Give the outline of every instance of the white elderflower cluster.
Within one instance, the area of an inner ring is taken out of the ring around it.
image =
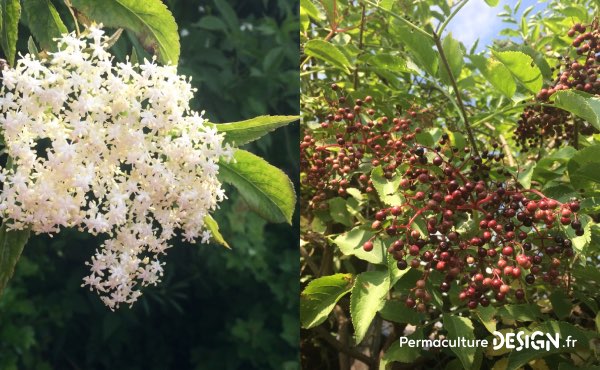
[[[186,78],[178,75],[174,66],[161,66],[146,60],[143,64],[115,63],[107,48],[107,38],[101,28],[91,27],[80,37],[70,34],[58,39],[58,50],[42,61],[29,54],[22,56],[14,69],[4,69],[0,96],[0,124],[5,143],[5,153],[13,161],[0,171],[3,187],[0,197],[0,214],[11,221],[11,229],[29,228],[36,233],[57,233],[61,228],[76,227],[95,235],[104,233],[108,238],[88,263],[91,269],[83,284],[98,292],[106,305],[114,310],[121,303],[132,304],[140,295],[140,287],[157,283],[164,271],[159,257],[168,247],[168,242],[179,230],[185,240],[207,242],[211,236],[203,220],[226,197],[217,176],[219,159],[231,159],[233,148],[223,144],[223,136],[205,122],[201,114],[190,110],[189,103],[195,91]]]

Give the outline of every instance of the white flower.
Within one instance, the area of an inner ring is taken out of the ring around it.
[[[6,153],[12,158],[14,166],[0,169],[3,188],[0,198],[0,215],[12,220],[11,227],[16,229],[29,228],[37,233],[57,233],[61,227],[75,227],[93,234],[105,234],[109,237],[91,259],[89,276],[82,283],[99,293],[103,302],[113,310],[122,303],[131,304],[140,296],[141,287],[159,282],[164,270],[158,258],[169,248],[169,243],[178,229],[185,240],[207,242],[212,234],[204,226],[204,218],[226,196],[217,177],[220,159],[230,160],[234,150],[223,142],[223,135],[206,125],[201,113],[190,111],[189,102],[195,92],[187,78],[177,75],[175,66],[160,66],[153,60],[134,65],[129,62],[113,63],[111,54],[105,49],[108,38],[100,28],[92,27],[80,37],[70,34],[58,39],[58,51],[50,54],[46,61],[28,54],[20,58],[15,68],[3,70],[3,86],[0,92],[0,127],[6,143]]]

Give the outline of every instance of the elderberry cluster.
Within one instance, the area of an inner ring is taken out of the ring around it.
[[[510,172],[504,168],[503,155],[496,144],[478,154],[468,148],[458,149],[449,134],[441,134],[433,145],[425,145],[421,137],[422,131],[413,121],[417,114],[413,110],[393,118],[377,114],[372,98],[355,99],[352,106],[344,95],[329,103],[333,112],[325,117],[320,128],[307,130],[301,144],[301,165],[303,194],[307,194],[303,206],[310,210],[328,208],[326,200],[336,196],[346,197],[350,187],[368,193],[369,204],[362,217],[372,222],[373,237],[362,244],[365,251],[373,250],[376,240],[382,240],[401,271],[409,267],[422,271],[422,276],[405,301],[407,306],[425,310],[433,295],[426,288],[428,277],[435,271],[444,275],[438,290],[447,294],[454,286],[459,298],[472,308],[506,300],[508,295],[519,301],[534,293],[539,285],[559,285],[566,279],[568,260],[574,256],[572,241],[565,237],[562,227],[571,227],[577,235],[583,235],[583,227],[577,216],[579,204],[576,199],[563,203],[547,197],[536,189],[524,189]],[[386,205],[383,195],[376,192],[372,173],[377,169],[387,182],[396,186],[394,202]]]
[[[577,23],[567,32],[569,37],[574,38],[572,45],[575,49],[574,57],[569,56],[559,57],[559,62],[555,69],[559,72],[551,87],[541,89],[536,96],[536,101],[544,104],[534,105],[526,109],[521,116],[515,134],[518,144],[522,147],[523,151],[527,151],[528,147],[539,147],[544,139],[554,140],[553,145],[558,146],[564,142],[568,143],[574,141],[577,134],[590,135],[596,131],[589,123],[576,117],[571,118],[571,114],[561,109],[550,106],[549,98],[556,92],[562,90],[576,90],[596,95],[600,94],[600,82],[598,75],[600,68],[600,32],[597,20],[588,26]]]

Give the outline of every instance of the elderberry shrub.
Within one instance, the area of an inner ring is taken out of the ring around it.
[[[559,57],[559,62],[555,69],[557,74],[552,86],[540,90],[536,96],[535,102],[543,104],[535,104],[525,110],[520,117],[515,133],[515,139],[524,152],[530,147],[541,147],[543,139],[553,146],[558,146],[563,143],[573,143],[576,139],[576,135],[590,135],[597,132],[593,126],[563,110],[551,106],[550,97],[560,90],[574,90],[596,95],[600,95],[600,82],[598,75],[600,68],[600,32],[598,20],[594,20],[590,25],[575,24],[566,34],[573,39],[572,46],[576,49],[573,56],[568,55]]]
[[[379,115],[370,96],[350,102],[337,85],[331,85],[339,97],[329,102],[331,111],[316,130],[306,129],[300,145],[303,194],[307,194],[302,205],[307,214],[328,208],[327,200],[336,196],[347,197],[347,189],[356,188],[368,194],[369,204],[363,215],[376,234],[362,246],[365,251],[371,252],[376,238],[384,242],[400,270],[411,268],[421,271],[422,276],[405,301],[406,305],[424,311],[433,296],[426,289],[426,281],[432,270],[437,270],[445,276],[438,289],[445,294],[454,286],[458,288],[460,298],[470,309],[510,300],[521,301],[542,287],[561,285],[567,278],[567,264],[574,254],[571,241],[561,231],[560,225],[573,228],[576,235],[583,235],[583,228],[577,216],[579,204],[576,199],[563,203],[547,197],[537,189],[524,189],[508,171],[504,170],[503,155],[496,145],[476,156],[468,147],[461,150],[453,146],[449,134],[443,134],[434,147],[422,145],[417,140],[421,130],[414,122],[417,112],[408,111],[406,116],[388,117]],[[379,166],[385,178],[398,185],[396,193],[401,201],[393,205],[384,205],[370,178],[370,172]]]

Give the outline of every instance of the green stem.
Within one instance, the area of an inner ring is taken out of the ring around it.
[[[79,37],[81,33],[80,30],[77,18],[73,9],[73,8],[72,4],[70,0],[64,0],[65,4],[67,7],[73,19],[76,31],[77,36]]]
[[[433,37],[436,46],[440,55],[440,58],[445,69],[448,75],[455,93],[459,108],[462,114],[463,121],[468,135],[467,135],[473,151],[474,155],[479,156],[479,154],[476,141],[471,128],[466,110],[463,102],[461,96],[460,91],[458,88],[456,80],[452,73],[449,63],[447,59],[441,43],[441,40],[438,34],[434,32]]]
[[[391,11],[386,9],[371,1],[367,0],[362,0],[366,3],[386,12],[386,13],[399,20],[411,28],[415,31],[431,39],[433,39],[433,35],[427,32],[413,23],[409,21],[403,17]]]
[[[442,33],[449,23],[458,12],[467,4],[469,0],[464,0],[464,1],[455,7],[455,8],[449,16],[440,26],[436,32],[439,35],[443,34]]]

